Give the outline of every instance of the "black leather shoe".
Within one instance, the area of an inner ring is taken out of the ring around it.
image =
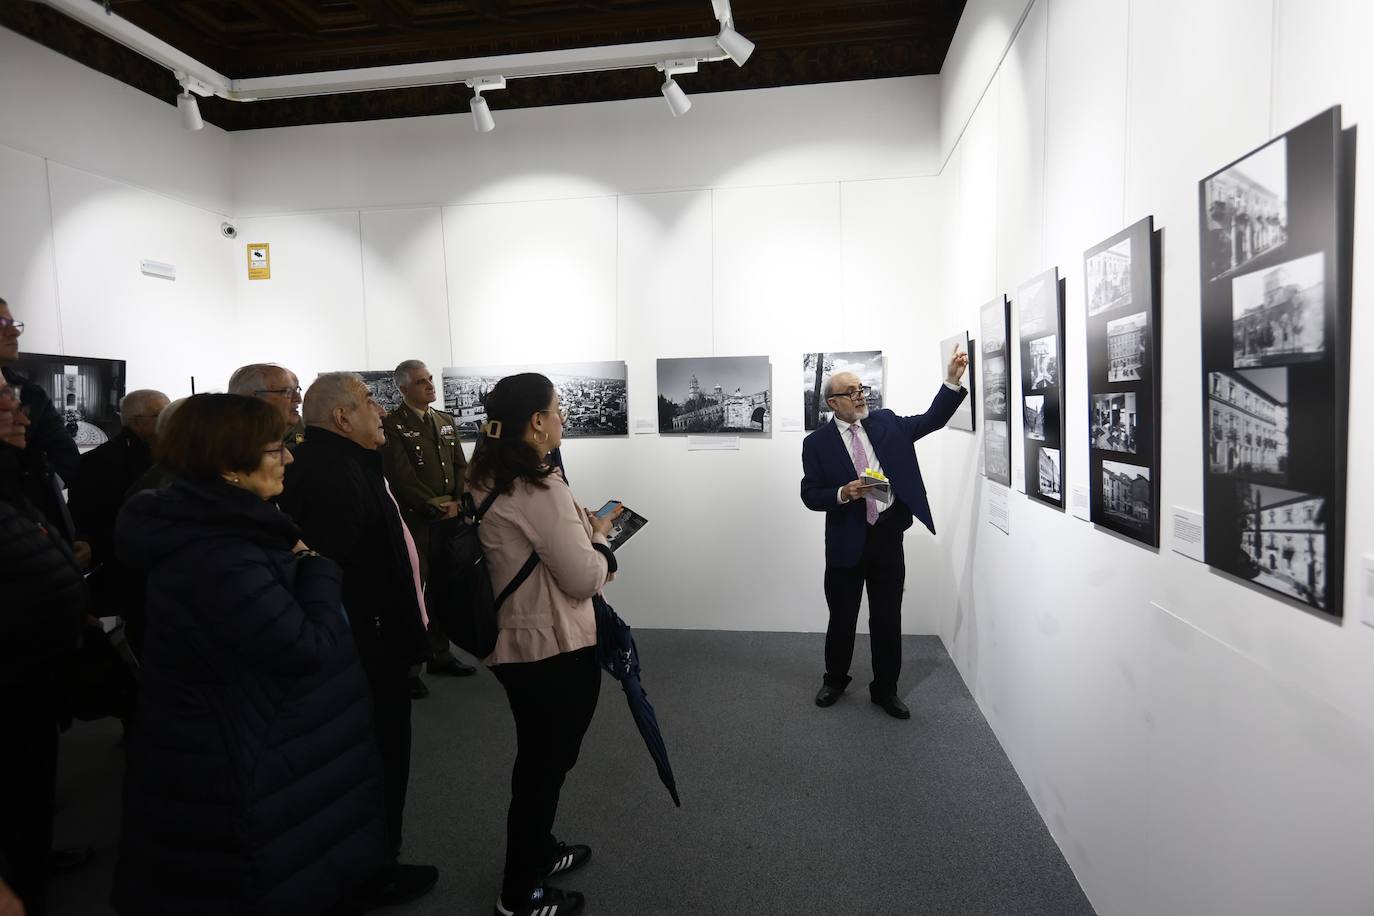
[[[423,699],[428,697],[430,692],[428,688],[417,674],[409,678],[408,683],[410,698],[414,700]]]
[[[872,698],[873,703],[883,708],[884,711],[895,718],[905,720],[910,719],[911,715],[910,710],[895,694],[881,699],[877,698]]]
[[[367,903],[373,907],[392,906],[407,903],[418,899],[433,889],[438,879],[438,870],[434,866],[401,864],[397,863],[388,867],[373,881],[364,894]]]
[[[460,677],[471,676],[477,674],[477,669],[460,661],[459,659],[450,657],[447,661],[436,663],[431,662],[427,666],[427,673],[433,675],[440,675]]]
[[[822,685],[815,698],[815,704],[819,707],[825,708],[834,705],[843,693],[843,688],[839,688],[827,683]]]

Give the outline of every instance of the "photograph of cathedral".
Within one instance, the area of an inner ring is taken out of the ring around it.
[[[769,432],[771,428],[771,404],[770,367],[767,356],[673,358],[657,360],[658,408],[659,432],[664,433]]]
[[[862,385],[868,388],[867,400],[870,411],[883,407],[883,361],[882,350],[844,352],[816,352],[803,354],[802,367],[802,381],[805,429],[811,431],[830,421],[833,413],[827,406],[823,389],[826,381],[832,375],[843,372],[851,372],[859,377]]]
[[[64,419],[67,432],[83,452],[100,445],[119,433],[122,425],[117,408],[126,391],[126,361],[32,353],[25,352],[8,367],[43,389]]]
[[[488,367],[445,367],[442,377],[442,397],[444,409],[453,415],[460,438],[475,439],[480,426],[486,420],[485,399],[491,388],[503,377],[524,372],[538,372],[547,376],[559,392],[561,404],[567,412],[563,435],[565,439],[628,434],[627,370],[625,361],[566,363]]]

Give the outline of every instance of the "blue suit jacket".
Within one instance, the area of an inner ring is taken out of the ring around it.
[[[858,477],[851,455],[833,419],[806,437],[802,449],[803,473],[800,498],[809,509],[826,512],[825,540],[827,565],[852,568],[858,563],[868,536],[864,499],[840,504],[837,491]],[[927,412],[906,418],[886,409],[875,410],[862,423],[877,459],[889,480],[898,503],[886,511],[900,511],[904,507],[933,533],[935,529],[913,443],[920,438],[945,426],[968,393],[966,388],[956,392],[942,385]],[[911,525],[908,519],[902,530]]]

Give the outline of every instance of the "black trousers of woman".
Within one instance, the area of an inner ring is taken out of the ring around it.
[[[577,762],[582,740],[591,722],[599,696],[601,672],[593,646],[534,662],[497,665],[492,669],[506,691],[515,720],[517,736],[517,755],[512,774],[512,796],[507,819],[507,844],[502,899],[509,906],[527,898],[543,881],[544,871],[552,862],[555,841],[551,833],[565,776]]]
[[[53,696],[55,685],[33,691],[24,691],[22,697],[8,698],[0,708],[0,725],[3,729],[5,749],[0,755],[0,861],[4,864],[0,872],[23,903],[29,916],[44,916],[46,912],[47,863],[52,844],[58,746],[57,712]]]

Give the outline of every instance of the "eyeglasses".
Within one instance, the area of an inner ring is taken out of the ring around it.
[[[286,446],[282,444],[264,450],[264,455],[275,455],[279,462],[284,462],[285,454],[287,450]]]
[[[846,391],[833,393],[828,397],[844,397],[853,402],[860,400],[861,398],[865,399],[871,394],[872,390],[871,386],[861,386],[856,389],[852,388]]]
[[[270,389],[260,389],[255,392],[257,394],[272,394],[287,397],[299,396],[302,392],[302,388],[298,386],[291,387]]]
[[[23,333],[25,326],[24,322],[9,318],[0,316],[0,333],[7,329],[12,328],[19,334]]]
[[[556,412],[558,415],[561,423],[566,422],[568,415],[568,411],[566,407],[560,406],[561,407],[541,410],[540,413]]]

